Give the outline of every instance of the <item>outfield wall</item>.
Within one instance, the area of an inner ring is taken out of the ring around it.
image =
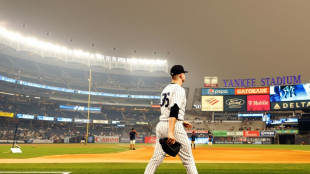
[[[216,144],[279,144],[279,137],[282,137],[286,135],[290,136],[290,135],[295,137],[294,140],[295,140],[293,144],[302,144],[300,143],[310,144],[310,136],[306,136],[298,135],[298,130],[280,130],[276,131],[233,131],[235,132],[229,131],[212,131],[213,139],[213,143]],[[75,137],[66,137],[62,139],[48,140],[34,139],[19,141],[16,142],[19,144],[24,144],[22,143],[33,144],[63,143],[80,143],[83,138],[82,136],[77,136]],[[129,137],[109,136],[88,136],[88,143],[130,143]],[[209,140],[207,131],[198,133],[199,137],[195,140],[197,144],[208,144]],[[136,143],[149,143],[153,144],[156,143],[156,137],[144,137],[140,136],[136,138]],[[13,143],[13,140],[0,140],[0,144],[8,144]],[[189,138],[191,135],[191,133],[187,133]],[[187,140],[191,141],[190,138]]]

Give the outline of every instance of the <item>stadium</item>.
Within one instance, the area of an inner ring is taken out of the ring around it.
[[[112,51],[108,56],[95,52],[93,43],[89,50],[84,51],[77,47],[53,43],[39,37],[35,38],[29,35],[9,29],[0,23],[0,173],[122,173],[143,173],[154,152],[156,140],[156,127],[160,122],[162,102],[161,94],[167,85],[171,83],[170,68],[175,64],[169,61],[169,56],[154,57],[155,52],[148,57],[135,57],[130,54],[117,54]],[[192,125],[192,129],[185,129],[190,144],[192,132],[196,133],[196,147],[192,152],[199,173],[310,173],[310,84],[304,79],[304,75],[289,75],[285,74],[268,78],[264,74],[260,76],[262,84],[255,83],[255,79],[234,79],[231,75],[220,84],[218,77],[204,77],[204,85],[185,84],[187,103],[184,119]],[[155,173],[187,173],[179,156],[176,157],[166,157]],[[135,139],[135,151],[128,147],[131,140],[129,133],[134,128],[138,133]],[[212,140],[213,146],[207,145]]]

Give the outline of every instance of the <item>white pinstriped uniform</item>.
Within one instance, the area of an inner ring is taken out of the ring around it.
[[[183,125],[184,117],[185,113],[186,99],[185,90],[178,84],[168,84],[162,92],[161,97],[161,112],[160,121],[156,127],[156,143],[154,153],[150,161],[145,170],[145,174],[154,174],[157,168],[163,161],[166,155],[161,146],[158,139],[168,137],[169,124],[168,122],[170,113],[170,109],[174,104],[178,104],[179,110],[178,119],[175,125],[175,130],[174,134],[176,141],[180,143],[181,147],[180,151],[178,155],[179,155],[186,169],[188,174],[198,174],[195,164],[189,140],[186,132]]]

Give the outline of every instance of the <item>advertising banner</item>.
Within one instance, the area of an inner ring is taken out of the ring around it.
[[[153,108],[160,108],[160,105],[156,105],[154,104],[150,106]]]
[[[39,140],[35,139],[34,141],[33,139],[33,143],[44,144],[50,144],[54,142],[51,140]]]
[[[13,117],[14,115],[14,113],[4,112],[0,112],[0,117]]]
[[[260,136],[263,137],[274,137],[276,134],[276,132],[274,131],[260,131]]]
[[[217,96],[224,95],[235,95],[235,89],[233,88],[202,88],[201,91],[201,95],[204,96],[210,96],[219,95]]]
[[[277,130],[276,133],[293,133],[297,134],[298,132],[298,130]]]
[[[148,122],[143,122],[139,121],[141,122],[136,122],[137,125],[148,125]]]
[[[258,131],[243,131],[243,136],[246,137],[259,137],[260,136],[260,132]]]
[[[143,142],[148,143],[153,143],[151,144],[156,143],[156,137],[154,136],[150,137],[145,137],[144,139],[145,141]]]
[[[216,137],[227,137],[227,131],[212,131],[213,136]]]
[[[51,121],[54,121],[56,119],[54,117],[42,116],[37,116],[37,120]]]
[[[269,111],[270,109],[270,104],[269,95],[248,95],[247,98],[247,111]]]
[[[53,90],[62,92],[75,93],[87,95],[89,94],[89,91],[79,90],[70,89],[66,88],[62,88],[51,86],[40,84],[27,82],[19,80],[8,78],[0,75],[0,81],[5,81],[10,83],[14,83],[22,85],[34,87],[44,89]],[[110,97],[127,98],[131,98],[148,99],[160,99],[160,96],[139,95],[118,94],[108,93],[96,92],[90,92],[90,95],[99,96]]]
[[[16,118],[29,119],[34,119],[34,115],[22,114],[18,114],[17,113]]]
[[[198,138],[195,140],[195,144],[208,144],[208,138]],[[190,143],[191,142],[191,138],[189,138]]]
[[[201,103],[202,101],[202,111],[223,111],[224,107],[223,106],[223,96],[202,96]]]
[[[270,88],[268,87],[260,87],[256,88],[236,88],[235,91],[235,95],[255,95],[268,94],[268,96],[270,92]]]
[[[238,114],[238,117],[262,117],[265,115],[262,113],[249,113],[245,114]]]
[[[56,139],[58,140],[54,140],[53,143],[64,143],[64,139]]]
[[[90,123],[90,120],[86,119],[81,119],[75,118],[75,123]]]
[[[122,137],[121,139],[120,137],[120,143],[130,143],[130,138],[126,138]],[[144,143],[144,137],[136,137],[135,142],[136,143]]]
[[[247,111],[247,96],[224,96],[224,111]]]
[[[66,118],[58,117],[57,120],[59,122],[72,122],[72,118]]]
[[[89,111],[87,110],[92,111],[100,112],[101,110],[101,108],[95,107],[91,107],[87,108],[89,107],[79,106],[74,106],[60,105],[59,108],[62,109],[76,111]]]
[[[285,86],[271,86],[270,89],[270,101],[273,102],[295,101],[308,100],[310,100],[310,83],[306,84],[291,85]]]
[[[96,136],[95,139],[95,143],[119,143],[119,137],[117,136]]]
[[[271,102],[271,110],[297,110],[306,109],[310,109],[310,101],[287,101],[285,102]]]
[[[93,120],[93,123],[98,124],[108,124],[108,120]]]
[[[231,137],[229,136],[234,137],[239,136],[243,136],[243,131],[233,132],[228,131],[227,134],[228,137]]]
[[[234,139],[233,137],[215,137],[213,140],[214,144],[235,144]]]
[[[285,122],[286,123],[298,123],[298,118],[287,118]]]
[[[95,141],[95,137],[93,136],[88,136],[88,143],[94,143]]]
[[[119,124],[120,122],[121,121],[116,121],[112,120],[112,124]]]

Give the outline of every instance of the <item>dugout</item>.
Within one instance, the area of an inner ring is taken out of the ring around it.
[[[295,144],[295,138],[296,134],[277,134],[277,139],[278,143],[276,144]]]

